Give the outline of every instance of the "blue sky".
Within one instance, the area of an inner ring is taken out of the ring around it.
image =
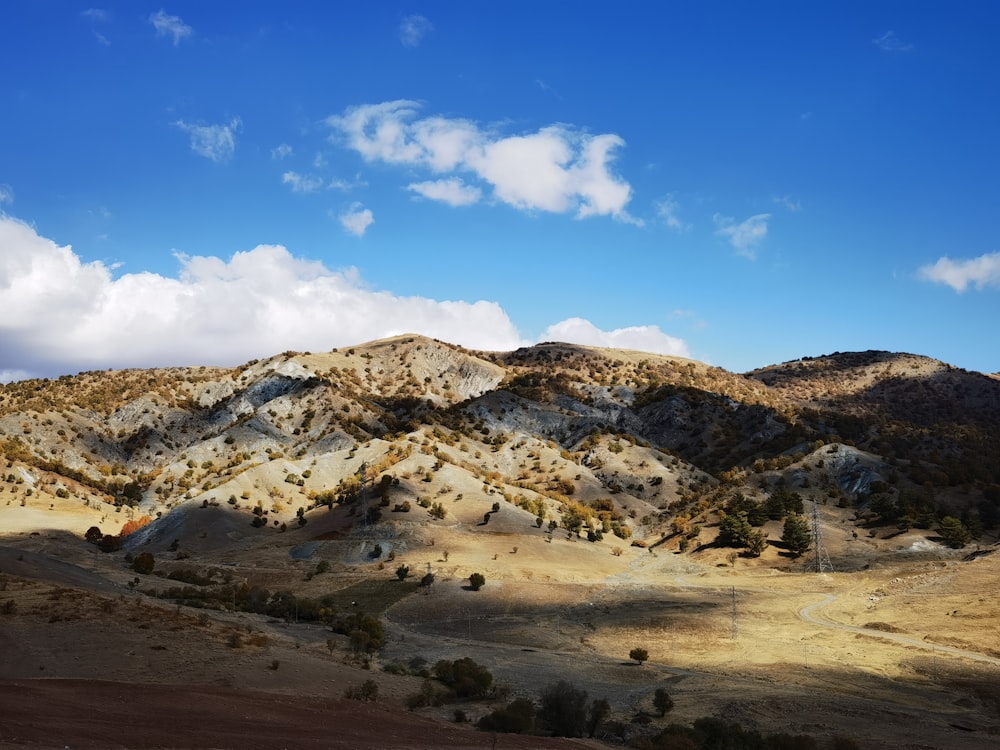
[[[739,372],[803,356],[868,349],[914,352],[984,373],[1000,370],[995,327],[1000,311],[999,7],[990,2],[587,2],[170,3],[7,0],[0,13],[0,380],[122,366],[232,364],[290,349],[315,351],[413,331],[475,348],[502,350],[549,339],[680,354]]]

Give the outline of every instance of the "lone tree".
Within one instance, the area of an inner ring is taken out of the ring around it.
[[[541,692],[538,716],[555,736],[577,737],[581,736],[586,727],[587,713],[587,692],[576,688],[569,681],[562,680],[547,686]]]
[[[793,513],[787,516],[784,523],[781,540],[795,557],[799,557],[810,549],[812,541],[811,530],[807,521],[800,515]]]
[[[654,693],[653,702],[654,707],[659,711],[661,718],[674,707],[674,702],[666,690],[667,689],[661,687],[656,689]]]
[[[644,648],[637,648],[630,649],[629,658],[637,662],[641,666],[644,661],[648,660],[649,656],[648,651]]]
[[[477,572],[470,575],[469,578],[470,583],[470,587],[473,591],[477,591],[485,584],[486,580],[482,574]]]

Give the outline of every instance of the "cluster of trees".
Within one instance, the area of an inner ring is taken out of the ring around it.
[[[812,543],[812,535],[809,523],[802,516],[804,501],[799,494],[779,487],[764,501],[760,502],[737,491],[728,500],[724,509],[724,517],[720,523],[717,541],[718,545],[745,549],[748,556],[757,557],[767,548],[768,541],[765,532],[758,528],[769,520],[785,519],[781,540],[786,548],[797,557],[809,550]]]
[[[986,488],[983,499],[976,508],[966,508],[958,517],[950,514],[936,502],[931,492],[905,489],[895,493],[884,491],[875,492],[870,499],[869,511],[878,517],[879,523],[893,525],[903,532],[912,528],[925,529],[936,529],[943,542],[953,548],[961,548],[982,535],[984,528],[994,528],[1000,521],[1000,489]]]
[[[599,726],[610,714],[610,703],[605,699],[588,700],[588,693],[563,680],[542,689],[537,706],[531,699],[519,698],[481,718],[476,724],[480,730],[515,733],[530,733],[541,730],[547,731],[550,735],[568,737],[593,736]]]

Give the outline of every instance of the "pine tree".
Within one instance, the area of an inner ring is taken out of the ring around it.
[[[789,514],[785,520],[781,539],[787,549],[797,557],[808,551],[812,543],[812,535],[808,522],[801,516],[797,514]]]

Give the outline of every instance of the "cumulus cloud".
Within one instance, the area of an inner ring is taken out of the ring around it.
[[[374,223],[373,213],[370,209],[364,208],[361,203],[354,202],[347,211],[340,215],[339,220],[343,227],[349,232],[359,237],[363,236],[370,225]]]
[[[715,214],[713,218],[717,227],[717,234],[727,239],[737,253],[753,260],[756,256],[755,249],[767,235],[770,214],[759,214],[752,216],[737,224],[733,218]]]
[[[609,216],[631,223],[641,223],[625,211],[633,189],[611,169],[616,153],[625,143],[615,134],[592,135],[564,125],[551,125],[533,133],[505,136],[466,119],[438,117],[419,118],[420,105],[414,101],[400,100],[375,104],[355,106],[325,120],[334,132],[333,140],[341,140],[367,160],[424,169],[434,174],[466,177],[483,182],[498,200],[522,210],[559,213],[574,212],[578,218]]]
[[[429,199],[443,202],[453,206],[461,206],[475,204],[481,198],[481,191],[477,188],[466,185],[460,178],[450,178],[439,180],[408,184],[407,189]]]
[[[185,24],[180,17],[167,14],[163,8],[149,16],[149,23],[155,28],[157,36],[172,37],[174,46],[178,46],[182,40],[190,37],[193,33],[193,28]]]
[[[185,365],[233,365],[286,350],[321,351],[411,331],[479,350],[508,351],[533,343],[522,338],[504,310],[494,302],[439,301],[422,297],[405,297],[368,288],[355,269],[330,270],[321,262],[296,257],[282,246],[263,245],[227,258],[175,254],[180,267],[175,277],[146,272],[114,276],[113,268],[101,262],[83,262],[70,246],[60,246],[17,219],[0,215],[0,310],[0,382],[93,369]],[[635,326],[604,332],[583,318],[570,318],[547,328],[540,340],[557,340],[593,346],[624,348],[688,357],[686,342],[663,333],[657,326]]]
[[[399,27],[399,38],[404,47],[414,48],[418,46],[429,32],[433,30],[433,26],[428,19],[420,15],[410,15],[403,19]]]
[[[320,190],[324,184],[324,180],[320,177],[313,175],[302,175],[292,171],[286,171],[282,176],[282,184],[290,185],[293,192],[314,192]]]
[[[914,50],[914,45],[903,41],[896,35],[894,31],[890,30],[884,34],[873,39],[872,42],[883,51],[888,52],[908,52]]]
[[[971,285],[980,290],[990,287],[1000,287],[1000,251],[982,255],[976,258],[963,260],[953,260],[947,257],[943,257],[933,264],[921,267],[918,271],[919,276],[924,280],[948,285],[958,293],[962,293]]]
[[[226,161],[232,157],[236,146],[236,135],[243,126],[240,117],[234,117],[229,123],[218,125],[200,125],[190,124],[180,120],[176,121],[174,125],[189,134],[191,149],[196,153],[218,163]]]
[[[586,319],[574,317],[549,326],[543,333],[540,340],[557,341],[600,347],[629,349],[690,358],[686,343],[661,331],[658,326],[636,326],[621,328],[610,331],[603,331]]]
[[[438,301],[369,290],[355,270],[330,271],[322,263],[295,257],[285,247],[264,245],[228,258],[178,255],[179,273],[174,278],[152,273],[125,274],[115,279],[111,268],[100,262],[83,263],[70,246],[61,247],[16,218],[0,217],[0,309],[0,378],[7,380],[111,367],[141,367],[206,364],[232,365],[289,349],[317,351],[412,331],[477,349],[510,350],[526,344],[501,307],[493,302]]]

